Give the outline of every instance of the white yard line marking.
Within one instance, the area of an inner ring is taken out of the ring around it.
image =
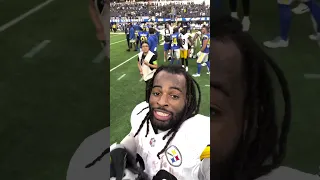
[[[124,74],[117,79],[117,80],[121,80],[126,74]]]
[[[27,53],[22,57],[26,58],[31,58],[38,53],[52,41],[49,40],[45,40],[43,41],[39,44],[35,46]]]
[[[0,27],[0,32],[4,31],[12,26],[16,24],[30,15],[36,12],[44,7],[50,3],[54,1],[55,0],[48,0],[42,3],[25,13],[21,15],[16,18],[5,24]]]
[[[127,40],[125,39],[123,40],[122,40],[115,42],[109,44],[111,45],[116,44]]]
[[[123,62],[118,65],[110,70],[110,72],[111,72],[118,68],[124,64],[128,62],[134,58],[138,56],[138,54],[135,55]]]
[[[307,79],[320,79],[320,74],[304,74],[304,77]]]
[[[94,63],[99,63],[103,61],[106,56],[106,52],[105,54],[106,51],[104,47],[103,50],[91,61]]]
[[[119,32],[121,33],[110,33],[111,35],[122,34],[126,34],[123,32]]]
[[[122,35],[125,35],[123,34],[110,34],[110,37],[114,37]]]
[[[210,87],[210,85],[205,85],[206,87]]]

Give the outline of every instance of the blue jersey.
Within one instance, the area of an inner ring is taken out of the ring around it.
[[[142,42],[148,42],[149,34],[150,33],[145,31],[141,31],[139,32],[138,33],[138,40],[140,41],[140,45],[142,45]]]
[[[149,49],[151,52],[155,53],[157,51],[158,39],[156,35],[155,34],[151,34],[148,39]]]
[[[156,34],[158,37],[159,39],[160,35],[160,33],[157,29],[156,33]],[[157,27],[158,30],[160,28]]]
[[[129,31],[129,39],[131,40],[135,40],[135,31],[134,27],[131,27]]]
[[[202,40],[202,46],[205,44],[203,43],[206,39],[207,41],[208,39],[207,44],[203,52],[205,53],[209,53],[210,47],[210,33],[203,35]]]
[[[138,25],[133,25],[134,30],[137,31],[142,31],[142,28]]]
[[[178,38],[179,40],[180,36],[178,32],[171,35],[171,49],[176,50],[176,49],[180,49],[180,47],[178,43]]]

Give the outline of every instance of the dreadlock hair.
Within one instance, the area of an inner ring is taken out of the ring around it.
[[[187,87],[186,96],[186,102],[183,114],[181,118],[164,136],[163,139],[164,140],[170,135],[171,135],[163,149],[157,154],[157,156],[160,160],[160,154],[162,154],[166,149],[175,136],[181,125],[184,122],[188,119],[198,114],[201,100],[201,94],[199,84],[192,78],[190,74],[187,73],[183,67],[175,65],[171,65],[169,66],[160,66],[155,72],[153,77],[150,81],[147,87],[146,94],[147,92],[147,97],[150,97],[153,87],[153,83],[155,78],[159,72],[164,71],[169,73],[178,75],[182,75],[185,77],[186,81],[186,89]],[[138,135],[145,123],[147,123],[147,129],[145,137],[147,137],[147,136],[149,132],[149,126],[151,117],[151,113],[149,112],[148,112],[140,125],[139,129],[137,131],[134,136],[134,137]],[[143,109],[137,114],[139,114],[143,111],[150,107],[147,107]],[[196,87],[198,91],[198,101],[196,94],[197,94]],[[149,99],[147,101],[149,104]]]
[[[104,156],[110,152],[110,147],[108,147],[108,148],[104,150],[101,154],[102,155],[100,155],[96,158],[90,163],[85,166],[85,168],[89,168],[96,164],[97,162],[101,160]]]
[[[287,82],[281,69],[276,64],[259,46],[248,33],[243,32],[241,23],[229,15],[222,15],[212,16],[213,18],[211,23],[212,27],[211,37],[213,41],[227,42],[227,41],[235,43],[242,55],[242,61],[246,83],[246,91],[244,105],[244,118],[245,120],[240,141],[235,152],[231,169],[235,170],[231,174],[231,179],[242,179],[250,180],[255,179],[270,172],[274,169],[278,167],[285,157],[286,151],[287,136],[289,131],[291,116],[291,104],[290,95]],[[281,128],[278,128],[275,106],[275,96],[272,82],[268,69],[272,70],[276,76],[281,88],[281,91],[284,102],[284,114],[282,118]]]

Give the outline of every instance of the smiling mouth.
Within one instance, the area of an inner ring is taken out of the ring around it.
[[[166,112],[158,110],[154,110],[153,112],[154,116],[157,120],[164,121],[166,121],[170,119],[171,117],[171,113]]]

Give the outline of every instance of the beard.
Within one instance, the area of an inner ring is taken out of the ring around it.
[[[153,108],[150,106],[149,105],[150,113],[150,118],[152,127],[156,130],[166,131],[172,128],[178,123],[181,121],[185,112],[186,107],[181,111],[177,113],[174,113],[170,111],[168,111],[162,108]],[[162,121],[155,118],[153,114],[154,110],[156,110],[157,109],[162,110],[171,115],[171,119],[170,119],[166,121]]]

